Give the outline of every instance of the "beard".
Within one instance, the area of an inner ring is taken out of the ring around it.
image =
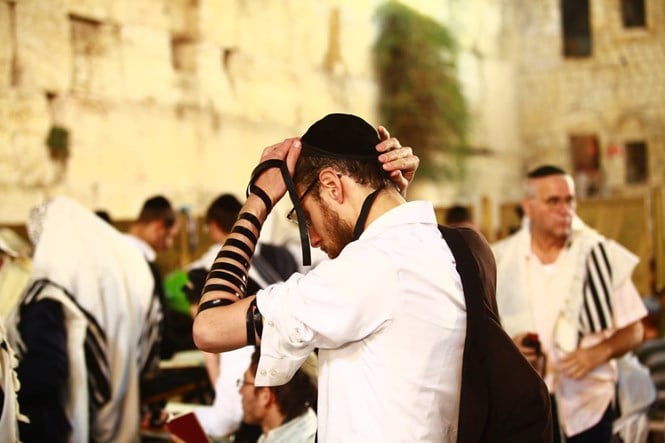
[[[338,256],[346,245],[353,241],[353,233],[354,227],[347,222],[342,220],[337,212],[333,211],[324,203],[321,208],[324,220],[325,238],[322,242],[321,249],[324,252],[332,259]]]

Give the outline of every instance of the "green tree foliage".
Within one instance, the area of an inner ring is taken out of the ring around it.
[[[65,128],[58,126],[52,126],[47,136],[46,143],[51,159],[65,163],[68,159],[70,154],[69,147],[69,131]]]
[[[445,27],[433,20],[395,1],[390,1],[379,7],[376,14],[379,24],[379,34],[374,46],[374,65],[380,87],[379,110],[384,123],[393,135],[397,136],[404,145],[412,146],[422,161],[417,175],[432,179],[445,178],[462,178],[465,154],[468,147],[466,138],[469,122],[469,112],[456,75],[456,48],[455,41]]]

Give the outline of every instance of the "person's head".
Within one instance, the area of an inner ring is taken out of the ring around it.
[[[179,225],[177,217],[168,199],[160,195],[149,198],[145,201],[141,210],[138,218],[133,226],[132,232],[147,243],[158,253],[165,251],[173,246],[174,241],[179,229]]]
[[[457,226],[466,227],[476,227],[472,217],[471,212],[466,206],[460,205],[453,205],[446,211],[444,223],[448,226],[457,227]]]
[[[563,170],[555,166],[546,165],[537,168],[528,173],[525,185],[525,193],[522,203],[524,214],[528,217],[532,236],[542,239],[553,240],[557,242],[565,242],[571,232],[572,221],[575,213],[576,205],[574,183],[572,177]]]
[[[230,194],[224,194],[219,196],[211,203],[206,212],[205,217],[205,222],[211,236],[215,242],[220,243],[229,235],[241,209],[242,205],[236,197]]]
[[[330,114],[312,125],[301,138],[302,150],[296,165],[293,178],[307,219],[311,245],[319,248],[332,258],[336,257],[346,245],[353,240],[353,232],[363,201],[371,192],[384,186],[387,182],[387,177],[378,160],[378,153],[375,148],[380,141],[377,131],[369,124],[357,116],[346,114]]]
[[[249,424],[260,425],[264,433],[303,414],[309,408],[316,408],[317,393],[316,374],[316,356],[312,353],[303,365],[286,384],[280,386],[266,387],[259,387],[254,385],[260,357],[260,348],[256,348],[252,356],[251,362],[242,379],[238,380],[238,387],[242,397],[243,421]]]

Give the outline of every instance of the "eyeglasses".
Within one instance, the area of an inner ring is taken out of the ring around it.
[[[254,382],[248,382],[243,379],[244,378],[240,378],[236,380],[236,387],[239,388],[246,385],[253,386],[254,386]]]
[[[319,179],[318,176],[306,189],[302,195],[298,199],[301,205],[305,197],[315,186],[318,183]],[[287,215],[287,219],[294,224],[298,225],[298,221],[297,217],[294,206]],[[341,178],[343,174],[337,173],[337,178]],[[309,227],[309,222],[307,219],[306,223]]]
[[[298,199],[301,205],[305,197],[315,186],[318,182],[318,176],[306,189],[302,195]],[[287,215],[287,219],[294,224],[298,225],[298,221],[297,216],[295,211],[295,207],[293,207],[289,212]]]

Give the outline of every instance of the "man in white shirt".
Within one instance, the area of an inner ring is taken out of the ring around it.
[[[311,353],[307,360],[288,383],[275,387],[259,387],[254,385],[260,356],[259,348],[253,353],[249,366],[241,378],[237,380],[238,389],[242,397],[243,418],[246,423],[260,425],[262,432],[257,443],[314,443],[316,437],[317,421],[315,412],[317,392],[316,379],[316,369],[317,361],[315,353]]]
[[[125,236],[131,243],[141,251],[149,265],[153,276],[154,284],[154,296],[146,323],[153,331],[149,334],[158,336],[157,347],[145,352],[150,354],[148,372],[156,370],[160,360],[170,358],[176,351],[192,347],[187,334],[183,334],[181,330],[176,330],[176,326],[183,325],[182,316],[168,308],[161,273],[156,263],[157,255],[165,252],[172,248],[180,228],[177,215],[169,200],[163,196],[157,195],[145,200],[137,218],[129,227]],[[189,323],[185,322],[188,328]]]
[[[212,437],[224,437],[237,431],[241,427],[243,413],[241,405],[241,397],[235,382],[245,373],[255,347],[247,346],[233,351],[216,354],[204,353],[207,367],[215,392],[213,405],[197,407],[194,411],[205,432]],[[205,276],[215,261],[221,247],[232,230],[242,205],[238,199],[231,194],[222,194],[213,200],[206,210],[205,221],[209,236],[215,242],[205,254],[188,266],[190,282],[185,290],[195,311],[197,309]],[[256,249],[251,268],[249,268],[247,286],[249,291],[255,292],[271,283],[284,280],[297,270],[296,260],[286,248],[273,245],[259,244]],[[242,431],[258,434],[258,428],[243,426]]]
[[[527,219],[520,231],[493,246],[497,264],[497,302],[502,324],[520,350],[542,374],[552,395],[555,441],[561,441],[559,427],[567,442],[609,442],[612,436],[613,408],[617,370],[613,359],[635,348],[642,340],[643,331],[640,320],[647,312],[630,277],[638,258],[616,243],[603,237],[583,223],[575,214],[575,192],[572,177],[559,168],[552,166],[541,166],[528,174],[522,206]]]
[[[400,161],[382,168],[377,159],[391,154],[400,143],[380,127],[379,133],[365,121],[351,114],[330,114],[310,127],[301,139],[289,139],[265,149],[249,188],[249,195],[230,238],[237,240],[224,246],[216,263],[228,269],[232,279],[209,276],[194,324],[195,341],[202,350],[217,352],[260,341],[262,354],[255,383],[258,387],[286,384],[312,350],[319,348],[319,395],[318,399],[319,441],[457,441],[462,357],[466,332],[466,318],[464,294],[451,251],[441,237],[431,203],[421,201],[406,203],[399,191],[389,183],[387,171],[405,169]],[[287,281],[259,291],[256,297],[244,295],[242,286],[232,282],[243,279],[262,225],[273,204],[289,189],[304,237],[332,258],[305,274],[295,274]],[[296,190],[286,188],[292,175]]]

